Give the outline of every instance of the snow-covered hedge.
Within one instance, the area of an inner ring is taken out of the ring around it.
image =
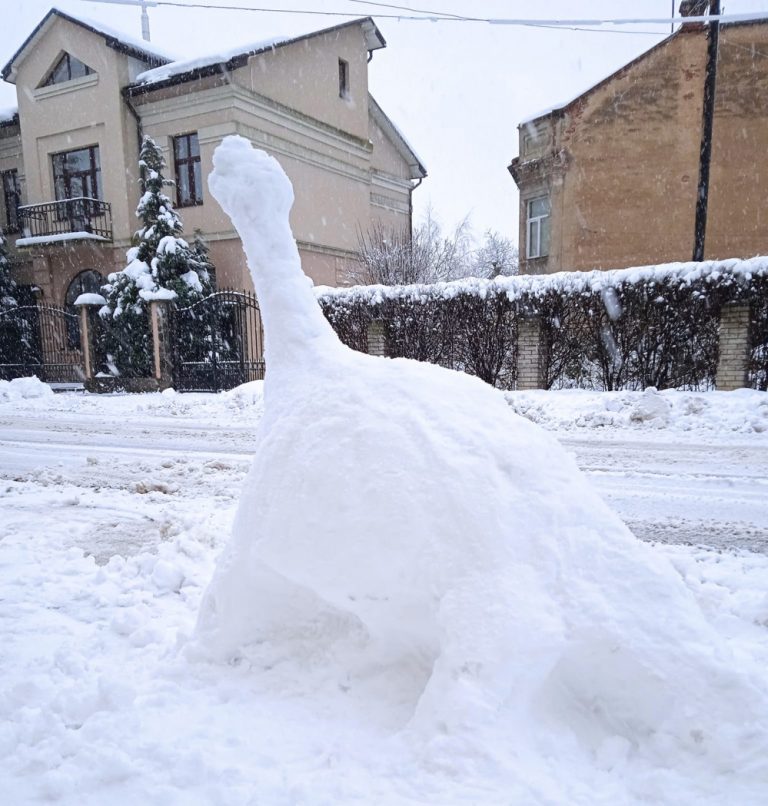
[[[359,286],[345,289],[322,287],[317,290],[319,301],[342,339],[356,349],[365,350],[369,322],[380,320],[384,325],[389,354],[431,361],[467,371],[501,387],[512,387],[516,376],[517,325],[521,316],[536,315],[540,318],[542,335],[542,374],[546,387],[579,387],[605,389],[670,388],[708,388],[713,385],[718,353],[718,323],[722,305],[728,302],[750,302],[752,311],[750,385],[764,390],[768,384],[768,256],[749,259],[668,264],[617,270],[500,277],[490,280],[472,278],[431,285],[398,286]]]

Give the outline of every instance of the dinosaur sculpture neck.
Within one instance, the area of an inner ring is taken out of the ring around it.
[[[241,238],[261,310],[265,330],[266,358],[270,373],[277,373],[320,360],[339,347],[338,339],[322,312],[313,292],[311,282],[303,272],[297,246],[290,228],[289,215],[294,196],[290,181],[277,161],[263,152],[253,149],[246,139],[234,136],[225,138],[214,154],[214,170],[208,179],[211,192],[231,219]]]

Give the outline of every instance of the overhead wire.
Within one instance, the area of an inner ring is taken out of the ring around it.
[[[411,12],[410,14],[385,12],[376,14],[377,17],[410,21],[431,22],[482,23],[502,26],[559,28],[575,30],[598,30],[595,26],[613,25],[611,26],[650,24],[667,25],[673,23],[714,22],[742,22],[768,19],[768,11],[740,14],[728,14],[681,17],[645,18],[545,19],[476,17],[449,14],[444,12],[418,11],[394,4],[378,3],[368,0],[350,0],[350,1],[387,8],[400,9]],[[353,13],[345,11],[332,11],[312,9],[261,7],[234,5],[219,3],[185,2],[178,0],[152,0],[154,5],[187,8],[198,8],[207,9],[340,17],[355,17]],[[646,31],[644,33],[658,33]]]
[[[620,19],[539,19],[476,17],[403,6],[395,3],[377,2],[373,0],[347,0],[351,3],[390,10],[383,12],[374,12],[375,17],[411,22],[434,22],[483,23],[492,25],[524,27],[579,32],[633,35],[666,36],[666,31],[634,30],[622,30],[611,26],[649,24],[665,25],[683,22],[710,22],[716,20],[723,22],[750,21],[768,19],[768,11],[746,14],[688,17]],[[342,11],[261,6],[252,6],[210,2],[186,2],[182,0],[147,0],[146,4],[152,7],[163,6],[179,8],[335,17],[354,18],[357,14],[347,11]],[[104,0],[108,2],[122,2],[126,4],[142,5],[142,0]],[[82,0],[86,2],[98,2],[101,0]]]

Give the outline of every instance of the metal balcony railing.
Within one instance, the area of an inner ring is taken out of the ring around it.
[[[19,222],[23,238],[40,238],[85,233],[111,241],[113,237],[110,204],[96,199],[79,197],[46,203],[20,206],[18,210]]]

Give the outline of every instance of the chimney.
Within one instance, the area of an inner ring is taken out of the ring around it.
[[[679,8],[679,13],[681,17],[696,17],[706,15],[708,9],[710,4],[709,0],[681,0]],[[683,23],[680,30],[685,31],[700,31],[705,28],[705,23],[696,22],[690,23]]]

